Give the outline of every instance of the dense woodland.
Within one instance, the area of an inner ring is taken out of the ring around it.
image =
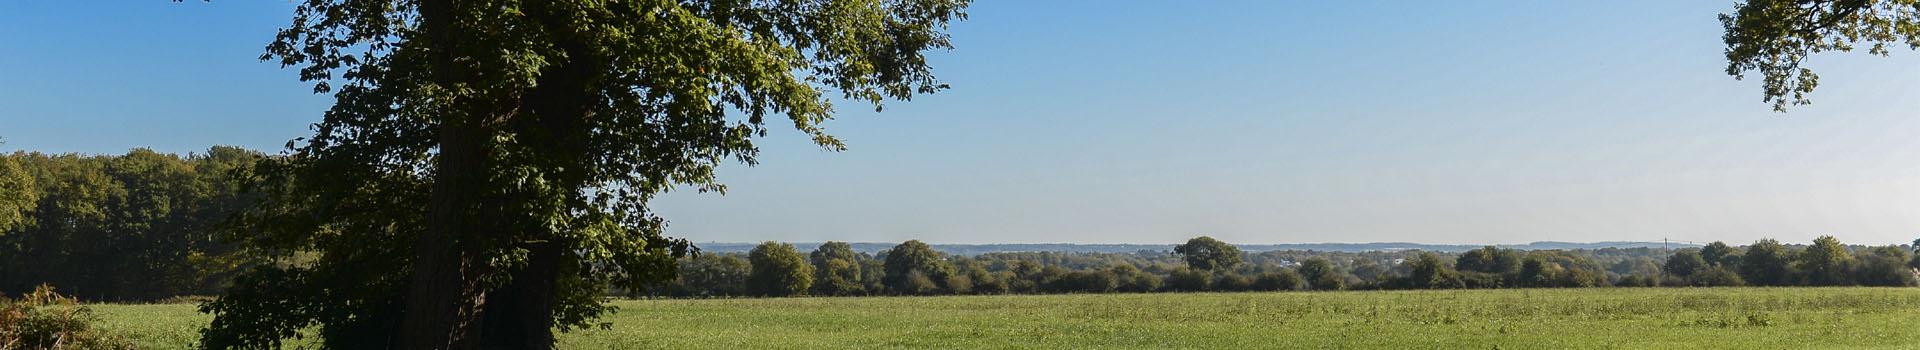
[[[1167,251],[1144,250],[1126,253],[1000,252],[966,255],[944,253],[916,240],[873,253],[858,251],[846,242],[830,242],[811,248],[767,241],[746,253],[707,253],[680,260],[677,279],[654,288],[614,291],[631,297],[698,297],[902,295],[1386,289],[1520,288],[1634,286],[1833,286],[1838,285],[1913,286],[1920,261],[1909,246],[1847,246],[1827,236],[1803,246],[1765,240],[1738,247],[1718,242],[1694,249],[1624,248],[1553,250],[1522,250],[1489,246],[1457,253],[1414,250],[1353,252],[1303,250],[1243,251],[1228,243],[1201,236]],[[240,271],[265,264],[301,264],[297,261],[272,261],[219,239],[224,218],[253,202],[232,180],[234,173],[264,156],[260,152],[217,146],[202,153],[182,156],[137,149],[120,156],[54,155],[22,152],[0,157],[0,174],[28,185],[19,221],[0,235],[0,292],[17,295],[45,283],[67,294],[90,300],[145,301],[192,295],[215,295]]]

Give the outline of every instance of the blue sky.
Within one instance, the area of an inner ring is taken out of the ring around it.
[[[958,49],[933,55],[935,69],[954,89],[889,105],[884,113],[847,103],[828,128],[850,144],[849,152],[823,152],[792,131],[765,138],[761,165],[723,167],[728,195],[675,192],[654,203],[677,235],[699,241],[851,241],[1168,243],[1203,234],[1241,243],[1405,241],[1433,243],[1513,243],[1535,241],[1674,240],[1748,242],[1765,236],[1798,243],[1826,233],[1851,243],[1898,244],[1920,236],[1920,57],[1908,50],[1887,59],[1854,52],[1817,56],[1811,64],[1824,78],[1813,105],[1775,114],[1760,98],[1759,82],[1726,77],[1716,15],[1732,7],[1722,2],[1225,2],[982,1],[952,31]],[[291,13],[286,1],[206,2],[0,1],[0,126],[1,150],[118,153],[134,147],[189,153],[217,143],[272,150],[305,133],[331,100],[257,55]]]

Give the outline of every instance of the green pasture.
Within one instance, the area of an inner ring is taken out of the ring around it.
[[[1500,290],[1220,293],[818,298],[619,301],[620,311],[603,319],[609,329],[578,330],[561,336],[562,349],[1346,349],[1784,349],[1920,348],[1920,288],[1860,288],[1617,288]],[[148,349],[190,349],[198,328],[210,319],[184,304],[158,305],[95,305],[106,329],[130,337]]]

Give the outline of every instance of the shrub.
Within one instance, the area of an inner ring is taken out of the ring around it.
[[[1726,286],[1741,286],[1746,284],[1741,275],[1733,271],[1722,266],[1715,266],[1697,272],[1693,275],[1688,277],[1688,281],[1690,285],[1703,287]]]
[[[1291,270],[1283,270],[1276,272],[1269,272],[1261,274],[1253,281],[1253,289],[1264,291],[1292,291],[1299,290],[1303,287],[1304,282],[1299,275]]]
[[[1253,282],[1244,276],[1233,272],[1223,272],[1216,278],[1213,286],[1215,290],[1224,291],[1246,291],[1253,289]]]
[[[1145,273],[1141,273],[1133,276],[1133,277],[1122,282],[1118,290],[1126,292],[1144,293],[1159,290],[1162,286],[1162,280],[1159,276]]]
[[[974,281],[967,275],[955,274],[947,278],[944,284],[951,293],[958,294],[970,294],[974,292]]]
[[[896,287],[895,292],[903,294],[916,295],[929,295],[938,292],[940,289],[939,285],[930,278],[927,273],[917,269],[908,271],[903,277],[899,279],[898,287]]]
[[[76,305],[75,299],[54,293],[50,286],[42,285],[18,300],[12,300],[0,295],[0,349],[54,349],[99,350],[137,349],[134,345],[91,328],[96,319],[86,307]]]
[[[1203,291],[1208,289],[1212,283],[1212,275],[1206,271],[1191,269],[1184,267],[1180,267],[1172,270],[1164,281],[1164,287],[1169,290],[1176,291]]]

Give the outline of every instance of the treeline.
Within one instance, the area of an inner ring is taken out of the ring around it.
[[[229,214],[253,203],[241,193],[229,176],[234,169],[250,166],[264,155],[235,147],[213,147],[203,154],[173,155],[138,148],[123,155],[46,154],[18,152],[0,156],[0,223],[0,294],[28,293],[43,283],[56,287],[61,293],[89,300],[127,301],[160,299],[177,295],[216,295],[234,273],[257,262],[214,236],[214,227]]]
[[[1198,237],[1167,252],[1097,253],[1030,252],[981,254],[971,257],[941,253],[916,240],[873,254],[855,252],[845,242],[828,242],[805,254],[789,243],[765,242],[745,254],[704,254],[681,261],[680,279],[652,290],[628,291],[627,295],[682,297],[1093,293],[1135,292],[1348,290],[1383,289],[1453,289],[1695,286],[1915,286],[1920,259],[1903,246],[1848,247],[1831,237],[1821,237],[1805,247],[1789,247],[1769,238],[1741,248],[1717,242],[1702,247],[1673,250],[1643,248],[1580,250],[1521,250],[1488,246],[1456,254],[1420,251],[1372,252],[1274,251],[1244,254],[1235,246],[1207,237]]]
[[[868,254],[845,242],[828,242],[805,252],[790,244],[765,242],[744,253],[702,254],[681,261],[677,280],[655,288],[620,292],[636,296],[709,297],[1060,293],[1639,286],[1821,286],[1837,285],[1914,286],[1914,268],[1920,265],[1908,246],[1848,247],[1829,236],[1799,247],[1765,239],[1740,248],[1717,242],[1702,247],[1673,250],[1647,247],[1558,250],[1520,250],[1488,246],[1459,253],[1410,250],[1357,252],[1298,250],[1250,252],[1201,236],[1168,250],[1097,253],[999,252],[970,255],[946,254],[915,240]],[[232,179],[236,170],[246,169],[265,155],[234,147],[213,147],[202,154],[172,155],[139,148],[119,156],[27,153],[0,154],[0,293],[27,293],[44,283],[86,300],[142,301],[187,295],[217,295],[238,271],[267,261],[218,239],[219,225],[230,215],[255,204]]]

